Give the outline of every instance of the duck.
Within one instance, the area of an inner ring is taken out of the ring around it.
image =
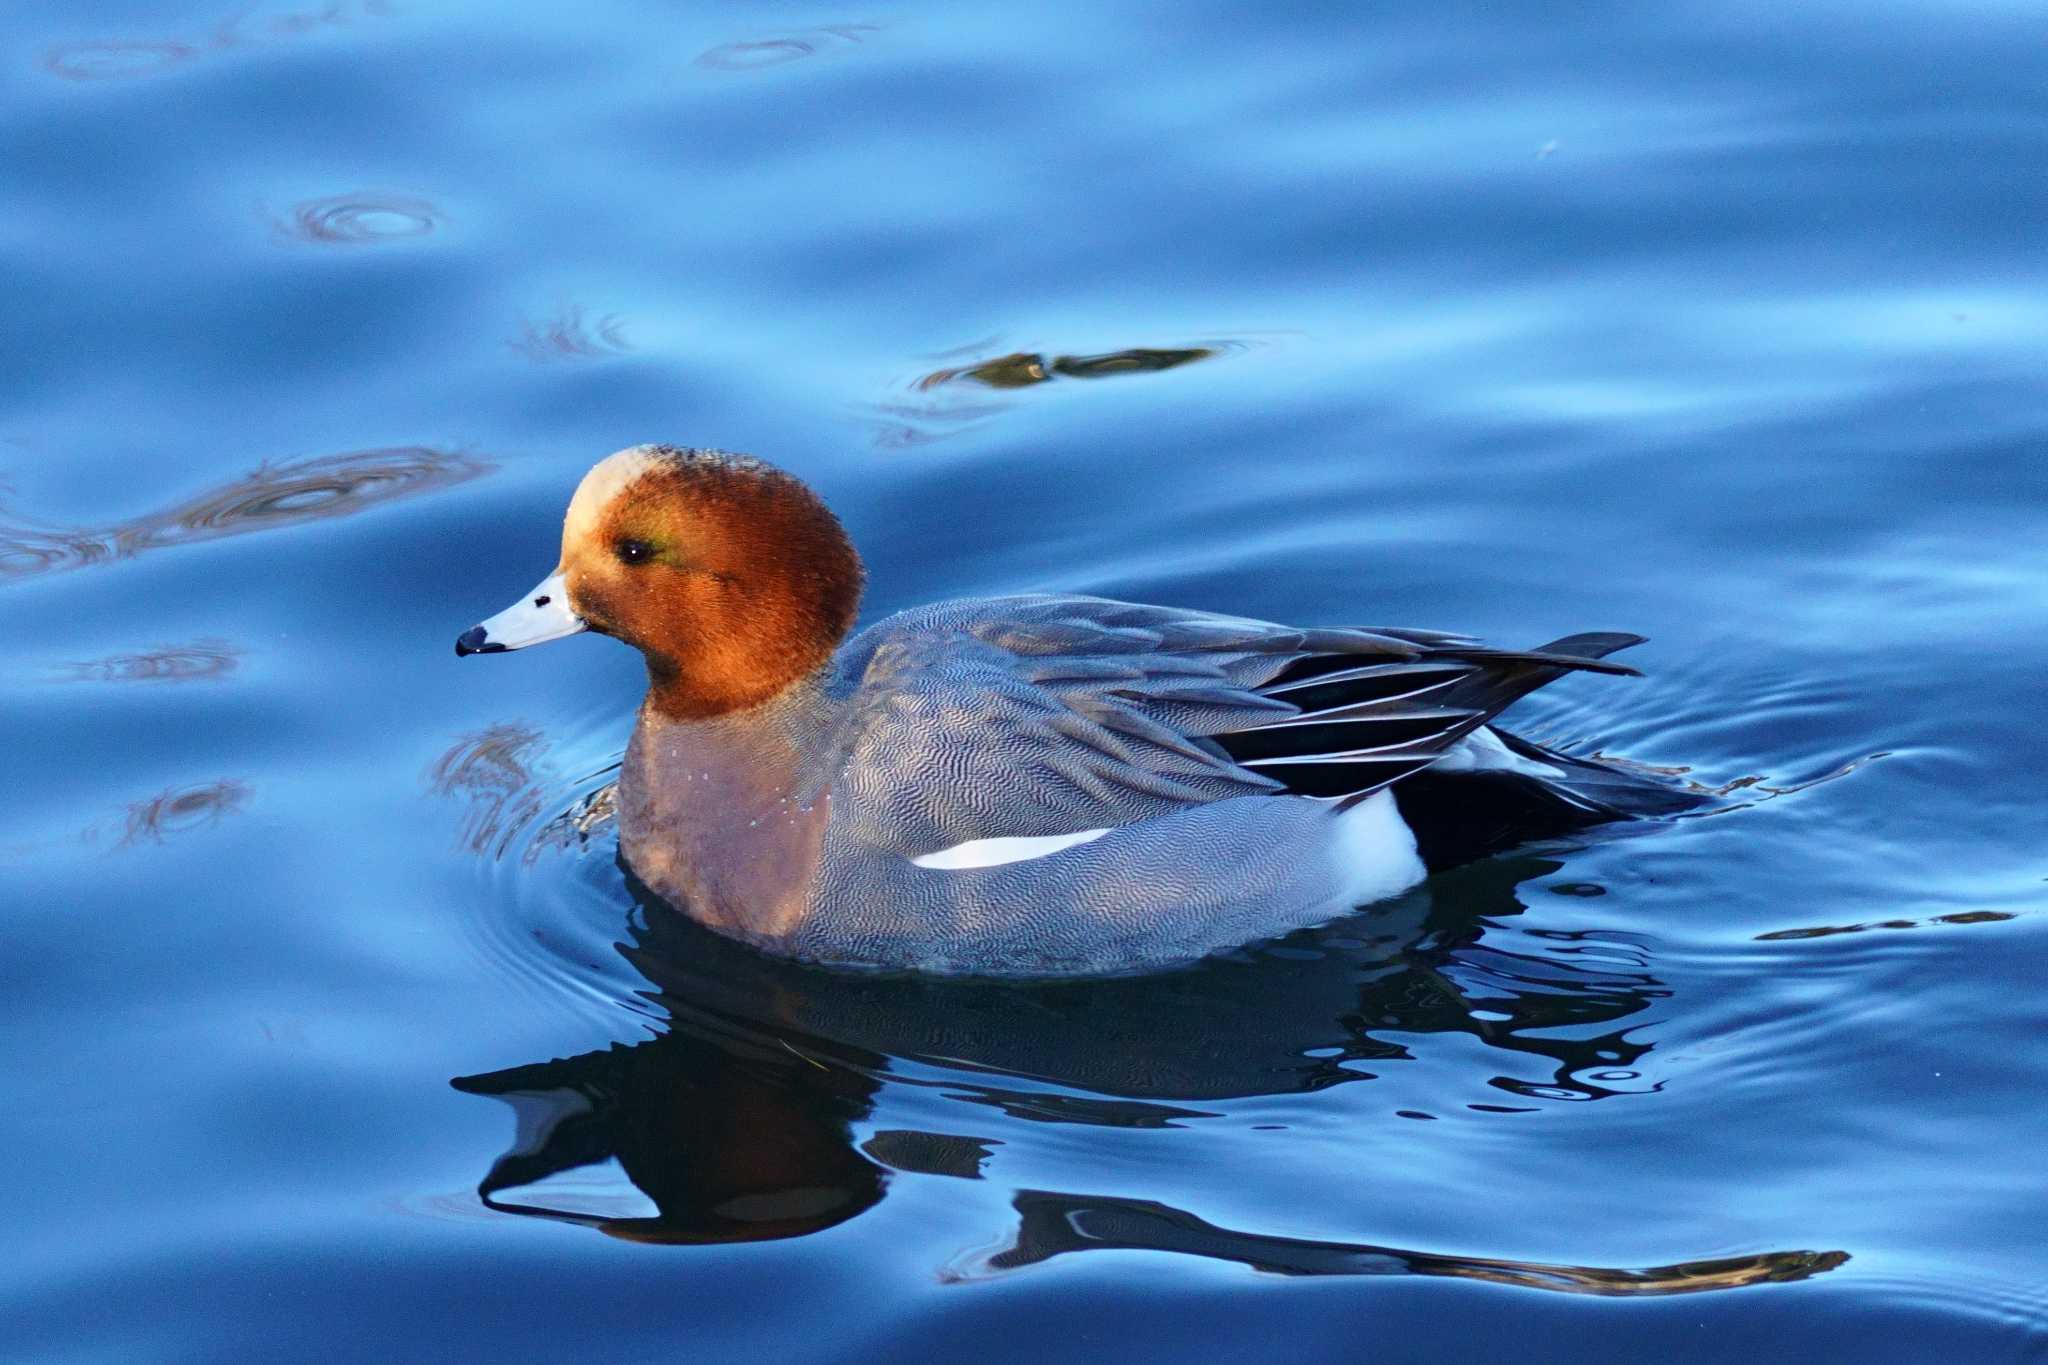
[[[641,888],[696,922],[769,954],[830,967],[963,976],[1058,977],[1150,973],[1288,934],[1402,895],[1444,868],[1605,823],[1679,815],[1699,797],[1645,768],[1540,746],[1494,723],[1511,703],[1566,674],[1635,675],[1607,657],[1644,639],[1615,631],[1575,634],[1526,651],[1492,647],[1469,635],[1407,628],[1295,626],[1197,610],[1057,593],[954,599],[905,610],[856,630],[866,571],[850,536],[821,498],[798,477],[753,456],[651,443],[617,451],[590,468],[568,501],[556,567],[519,601],[460,634],[456,655],[503,653],[593,631],[640,651],[649,680],[616,778],[618,855]]]

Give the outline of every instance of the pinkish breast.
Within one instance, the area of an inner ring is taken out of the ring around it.
[[[795,746],[769,716],[751,721],[675,722],[644,710],[625,757],[619,784],[619,826],[623,854],[637,877],[676,909],[721,932],[770,945],[791,938],[802,925],[819,867],[823,836],[831,812],[828,792],[811,798],[797,790],[798,755]]]

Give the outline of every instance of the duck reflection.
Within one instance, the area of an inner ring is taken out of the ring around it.
[[[846,1221],[879,1203],[900,1174],[979,1180],[1002,1140],[978,1133],[887,1129],[860,1136],[887,1088],[921,1088],[1019,1120],[1129,1128],[1179,1128],[1219,1114],[1223,1100],[1302,1093],[1372,1079],[1374,1065],[1409,1055],[1401,1036],[1464,1031],[1515,1058],[1542,1058],[1542,1081],[1496,1078],[1495,1085],[1533,1095],[1590,1100],[1626,1092],[1610,1083],[1648,1050],[1619,1025],[1665,991],[1644,960],[1615,939],[1562,935],[1554,958],[1486,948],[1485,919],[1520,913],[1516,884],[1561,866],[1537,857],[1475,864],[1376,911],[1175,972],[1142,977],[1025,983],[839,973],[771,959],[705,930],[642,892],[624,956],[651,985],[647,998],[669,1017],[667,1033],[640,1043],[453,1080],[457,1090],[504,1099],[518,1112],[518,1137],[478,1186],[488,1207],[586,1225],[616,1237],[648,1242],[710,1243],[799,1237]],[[1833,1268],[1845,1255],[1799,1251],[1642,1269],[1541,1265],[1280,1238],[1216,1227],[1181,1209],[1122,1197],[1026,1191],[1015,1196],[1016,1228],[1005,1249],[947,1273],[954,1279],[996,1274],[1077,1250],[1136,1247],[1229,1260],[1280,1273],[1452,1275],[1555,1290],[1604,1294],[1687,1292],[1798,1277]],[[654,1209],[629,1215],[573,1209],[548,1197],[546,1182],[614,1160]]]
[[[876,1090],[880,1058],[841,1058],[838,1066],[776,1047],[765,1039],[697,1037],[679,1030],[655,1041],[454,1080],[458,1090],[505,1099],[519,1117],[517,1142],[493,1166],[477,1189],[486,1206],[497,1210],[587,1225],[620,1239],[662,1243],[720,1243],[781,1239],[809,1234],[852,1218],[883,1198],[888,1170],[855,1147],[851,1126],[867,1114]],[[572,1169],[615,1160],[658,1210],[654,1216],[608,1216],[505,1199],[500,1195]]]
[[[243,478],[188,501],[120,523],[102,527],[55,527],[0,514],[0,582],[131,558],[147,551],[350,515],[384,503],[433,492],[476,478],[490,470],[491,465],[465,454],[426,447],[395,447],[354,451],[280,464],[265,464]]]

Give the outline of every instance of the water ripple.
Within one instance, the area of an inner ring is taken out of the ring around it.
[[[360,191],[301,202],[295,205],[288,220],[272,219],[279,234],[307,243],[330,246],[356,246],[430,235],[443,220],[438,209],[431,202],[419,197],[374,191]]]
[[[215,824],[245,807],[252,793],[250,786],[239,780],[225,779],[201,785],[173,788],[130,806],[120,846],[127,847],[142,843],[162,843],[170,836]]]
[[[704,51],[694,61],[701,68],[724,72],[747,72],[778,66],[858,44],[882,28],[878,25],[857,23],[821,26],[789,34],[723,44]]]
[[[525,721],[501,721],[461,735],[426,768],[422,781],[428,796],[459,805],[455,847],[474,858],[485,885],[480,895],[463,897],[465,933],[486,967],[535,1001],[582,1018],[611,1018],[620,1007],[638,1012],[641,982],[612,949],[630,898],[624,894],[610,834],[618,753],[611,732],[616,719],[608,716],[579,729],[552,735]]]
[[[189,501],[124,522],[102,527],[55,527],[0,513],[0,582],[128,559],[148,551],[351,515],[382,504],[445,489],[486,474],[493,466],[467,454],[415,446],[362,450],[261,467],[245,477]]]
[[[86,682],[178,682],[220,679],[237,667],[245,651],[224,641],[208,639],[185,645],[168,645],[132,654],[114,655],[95,660],[71,662],[57,672],[63,680]]]
[[[39,64],[46,74],[69,81],[88,82],[131,79],[158,75],[206,57],[269,42],[288,40],[324,29],[340,27],[360,19],[389,17],[392,12],[385,0],[333,0],[319,7],[264,16],[243,12],[220,21],[205,36],[74,41],[55,45],[45,51]]]
[[[50,74],[71,81],[90,81],[131,78],[157,74],[203,56],[203,48],[175,40],[114,40],[99,42],[83,42],[58,45],[45,52],[41,65]]]
[[[591,319],[580,305],[570,305],[553,318],[540,320],[525,318],[521,320],[521,335],[507,342],[510,348],[536,363],[599,358],[631,350],[623,332],[623,321],[617,315],[607,314]]]

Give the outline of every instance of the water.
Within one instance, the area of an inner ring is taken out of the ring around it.
[[[27,4],[0,16],[0,706],[0,1074],[10,1099],[0,1353],[19,1360],[867,1358],[1712,1359],[2039,1359],[2048,1327],[2039,1153],[2048,1138],[2040,676],[2048,662],[2048,308],[2043,308],[2047,58],[2030,5],[1434,7],[485,4],[448,0]],[[872,614],[951,594],[1076,589],[1288,619],[1456,628],[1523,645],[1584,628],[1643,631],[1645,680],[1573,679],[1518,708],[1533,735],[1671,767],[1729,795],[1715,815],[1469,867],[1374,913],[1156,980],[1027,987],[838,978],[761,961],[638,903],[617,866],[603,798],[640,683],[634,658],[602,639],[458,664],[451,637],[544,573],[573,481],[603,452],[650,438],[723,445],[778,459],[826,493],[870,558]]]

